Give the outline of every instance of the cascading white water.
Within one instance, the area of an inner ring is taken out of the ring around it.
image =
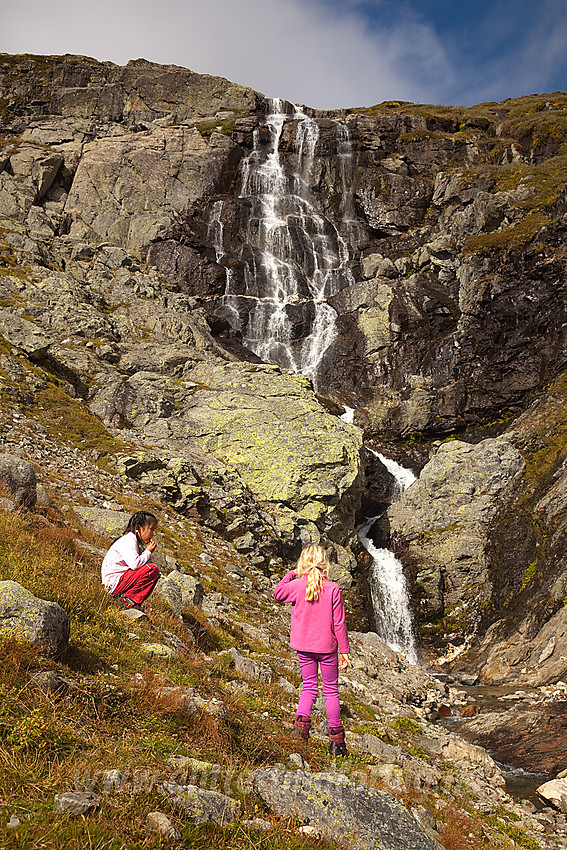
[[[316,164],[315,153],[320,131],[318,123],[303,110],[278,99],[269,100],[264,129],[259,127],[254,131],[252,152],[242,161],[240,199],[247,204],[249,210],[242,264],[246,293],[237,293],[232,276],[227,275],[227,287],[220,312],[242,332],[244,343],[262,359],[307,375],[317,388],[318,374],[324,356],[336,338],[336,314],[327,300],[354,281],[348,265],[349,256],[348,247],[333,223],[316,209],[312,189],[316,181]],[[343,183],[347,181],[352,163],[348,131],[337,121],[337,147]],[[285,121],[296,121],[293,168],[286,170],[279,149]],[[214,232],[217,257],[223,250],[217,239],[223,233],[217,226]],[[215,211],[213,207],[209,227],[213,226]]]
[[[368,534],[377,517],[371,517],[357,529],[361,543],[371,556],[373,560],[370,576],[371,598],[377,621],[377,632],[392,649],[405,655],[410,663],[417,664],[418,660],[415,640],[412,624],[410,601],[402,564],[390,550],[376,547]],[[371,453],[377,456],[395,478],[398,490],[396,501],[402,494],[416,479],[414,474],[397,463],[370,449]]]
[[[412,471],[402,466],[392,459],[386,457],[380,453],[373,450],[374,449],[366,448],[369,452],[379,459],[396,481],[397,489],[393,501],[398,501],[401,497],[403,493],[417,478]]]

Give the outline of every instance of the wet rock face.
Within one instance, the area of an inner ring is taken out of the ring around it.
[[[467,734],[472,735],[481,746],[487,748],[498,761],[536,773],[555,775],[567,767],[566,747],[567,725],[567,702],[556,702],[526,710],[519,706],[509,709],[505,712],[495,712],[481,713],[467,722]]]

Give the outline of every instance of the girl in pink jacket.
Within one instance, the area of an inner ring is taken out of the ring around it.
[[[274,598],[278,601],[292,604],[290,646],[297,651],[303,682],[303,686],[293,730],[307,740],[309,735],[311,710],[318,693],[318,669],[320,666],[329,727],[329,750],[332,755],[347,755],[343,727],[340,720],[340,706],[338,692],[338,670],[351,666],[349,655],[350,650],[343,602],[339,586],[328,579],[326,574],[330,564],[326,551],[319,545],[309,545],[303,549],[295,571],[291,571],[279,582],[274,591]],[[339,662],[337,649],[342,657]]]

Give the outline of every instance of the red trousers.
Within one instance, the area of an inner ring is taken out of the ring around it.
[[[122,575],[119,583],[113,593],[114,596],[125,596],[134,603],[141,604],[151,593],[160,577],[160,572],[157,566],[151,563],[148,563],[134,570],[126,570]]]

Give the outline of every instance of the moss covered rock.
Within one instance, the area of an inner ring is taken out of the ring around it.
[[[284,535],[293,535],[295,525],[302,526],[306,538],[318,539],[322,532],[337,542],[346,538],[354,531],[354,518],[363,488],[362,435],[359,429],[342,421],[326,412],[316,399],[308,379],[273,366],[239,363],[208,363],[192,371],[193,379],[207,385],[192,392],[181,414],[171,426],[175,435],[184,435],[237,471],[256,499],[267,507]]]

